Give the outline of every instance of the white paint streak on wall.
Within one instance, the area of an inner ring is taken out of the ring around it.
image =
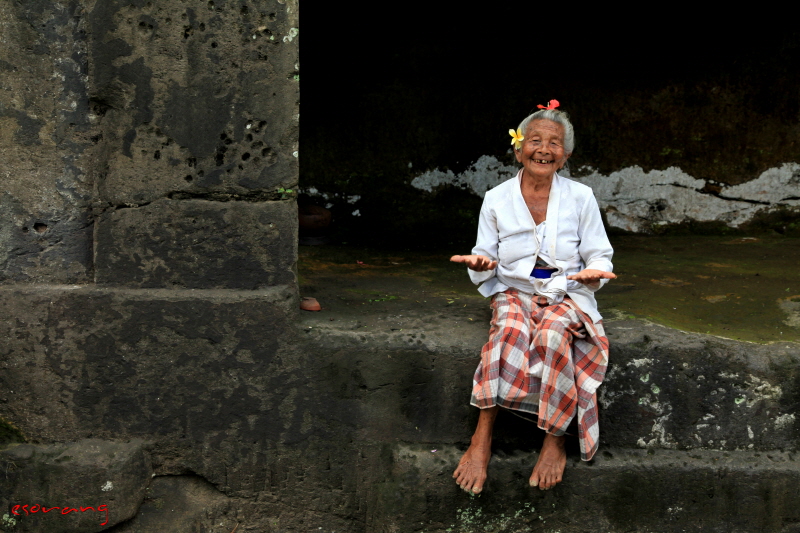
[[[738,185],[729,187],[723,190],[722,195],[728,197],[767,202],[774,204],[784,202],[788,205],[800,206],[800,164],[794,163],[787,163],[779,167],[769,169],[760,175],[757,179]]]
[[[653,224],[672,224],[690,221],[720,221],[734,228],[750,220],[760,211],[780,206],[800,207],[800,163],[786,163],[763,172],[758,178],[742,184],[725,188],[717,195],[701,192],[706,183],[685,173],[677,167],[646,172],[637,165],[606,175],[587,169],[591,173],[573,180],[591,187],[611,226],[634,232],[648,232]],[[516,175],[517,167],[505,165],[492,156],[482,156],[465,172],[456,174],[451,171],[434,170],[423,173],[412,180],[411,185],[428,193],[444,185],[468,188],[475,194],[483,197],[486,191]],[[568,172],[562,174],[569,177]]]

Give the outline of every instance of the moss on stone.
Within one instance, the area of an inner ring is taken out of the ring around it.
[[[26,442],[26,438],[20,429],[15,426],[12,422],[1,416],[0,417],[0,448],[10,444]]]
[[[691,220],[675,224],[651,224],[652,233],[656,235],[673,235],[677,236],[688,235],[711,235],[726,236],[743,234],[742,230],[728,226],[723,221],[695,221]]]
[[[765,210],[756,214],[753,218],[743,229],[750,233],[755,233],[769,231],[773,231],[786,236],[796,237],[800,237],[800,208],[786,207],[782,206],[775,209]]]

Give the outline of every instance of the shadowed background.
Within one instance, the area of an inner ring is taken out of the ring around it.
[[[574,177],[594,171],[606,174],[635,165],[645,172],[675,167],[706,183],[698,187],[704,194],[717,195],[723,186],[751,181],[767,169],[800,159],[798,44],[797,33],[768,33],[675,15],[623,24],[615,13],[574,10],[567,16],[507,4],[489,9],[414,4],[379,15],[365,6],[326,4],[306,19],[310,38],[302,46],[305,74],[300,183],[303,191],[312,187],[326,196],[309,200],[320,205],[332,204],[335,241],[413,245],[472,244],[481,199],[462,188],[445,186],[427,194],[409,185],[414,176],[435,168],[460,173],[485,154],[511,165],[508,131],[537,106],[555,97],[571,116],[576,132],[576,150],[569,163]],[[759,221],[747,230],[782,229],[797,213],[773,214],[771,219]],[[694,225],[688,231],[719,231],[719,225]],[[331,57],[331,45],[343,52]]]

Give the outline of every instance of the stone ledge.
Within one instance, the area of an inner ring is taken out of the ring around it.
[[[638,320],[607,321],[606,327],[611,343],[611,360],[607,377],[599,392],[602,446],[678,449],[754,450],[797,449],[800,430],[793,407],[800,401],[800,345],[793,343],[759,345],[700,334],[686,333]],[[329,364],[343,364],[342,375],[358,375],[370,382],[369,376],[387,376],[384,381],[399,389],[404,378],[413,380],[416,395],[439,410],[405,408],[408,415],[403,426],[428,428],[422,432],[401,433],[401,438],[448,442],[466,441],[469,432],[456,436],[466,422],[471,379],[487,334],[487,325],[452,317],[424,316],[405,307],[400,314],[371,321],[339,314],[333,323],[322,314],[301,313],[301,326],[306,340],[327,350]],[[461,414],[435,415],[432,411],[452,409]],[[510,440],[522,439],[520,430],[511,430]]]
[[[142,300],[156,299],[168,301],[183,300],[203,300],[237,302],[248,300],[283,301],[289,299],[296,300],[296,292],[291,285],[268,287],[255,290],[241,289],[199,289],[177,288],[134,288],[99,286],[94,284],[78,285],[44,284],[8,284],[0,286],[0,302],[3,298],[22,297],[27,298],[68,297],[111,296],[119,299]],[[294,307],[290,313],[294,315]]]
[[[306,409],[369,440],[384,441],[463,443],[468,439],[477,410],[468,406],[471,381],[486,334],[486,325],[447,316],[427,316],[407,308],[401,315],[364,324],[340,314],[333,322],[323,313],[303,313],[297,323],[296,296],[289,286],[258,291],[142,289],[58,286],[2,286],[0,296],[0,338],[8,339],[2,349],[3,414],[26,434],[63,441],[79,438],[86,433],[74,433],[82,419],[86,427],[103,426],[130,436],[166,431],[165,413],[187,411],[181,403],[165,406],[163,397],[177,401],[176,390],[198,389],[184,398],[194,398],[204,386],[215,389],[223,382],[239,391],[246,413],[273,420],[252,403],[252,394],[266,395],[255,403],[269,406],[270,387],[280,387],[282,376],[293,376],[297,384],[314,379],[314,394]],[[611,363],[605,384],[600,388],[601,448],[616,447],[667,449],[795,450],[800,432],[793,406],[800,400],[800,346],[790,343],[763,346],[692,334],[637,321],[612,321],[606,325],[612,342]],[[511,446],[531,446],[520,424],[508,423],[497,437]],[[31,410],[18,391],[38,391],[42,398],[52,398],[53,386],[72,399],[65,404],[55,398]],[[246,373],[247,388],[226,374],[226,368]],[[135,378],[145,380],[137,391],[113,383],[114,378],[124,384]],[[165,370],[177,363],[186,375]],[[135,413],[150,413],[143,419],[134,420]],[[278,432],[290,440],[296,435],[292,432]],[[133,409],[141,402],[149,408]],[[231,423],[220,418],[223,428]]]
[[[610,449],[600,452],[589,464],[569,459],[563,482],[550,492],[529,487],[527,482],[537,454],[494,455],[489,466],[489,478],[482,495],[473,498],[456,487],[451,476],[463,451],[448,446],[438,448],[400,445],[394,448],[392,478],[375,489],[379,495],[372,531],[425,531],[429,533],[488,531],[559,531],[563,533],[583,533],[719,531],[749,533],[755,531],[800,532],[800,494],[795,490],[800,478],[800,464],[792,454],[776,452],[767,453],[696,451],[692,452]]]

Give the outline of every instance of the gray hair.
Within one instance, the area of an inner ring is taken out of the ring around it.
[[[523,135],[526,134],[528,125],[533,121],[538,120],[550,120],[563,126],[564,130],[564,149],[567,154],[572,154],[575,145],[574,136],[574,131],[568,115],[564,112],[556,109],[541,109],[527,117],[520,123],[519,128]]]

